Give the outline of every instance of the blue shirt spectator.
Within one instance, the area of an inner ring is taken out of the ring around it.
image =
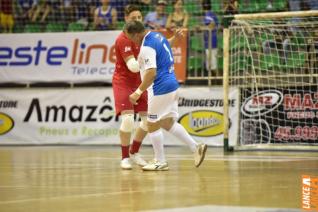
[[[150,29],[154,29],[154,30],[158,29],[165,28],[167,20],[167,16],[165,13],[165,8],[167,4],[168,3],[164,0],[159,0],[156,7],[156,11],[148,13],[145,18],[144,21],[146,28]]]
[[[292,11],[300,11],[304,8],[302,8],[302,3],[304,3],[309,9],[314,10],[318,10],[318,0],[288,0],[289,6],[289,10]]]
[[[38,2],[35,0],[18,0],[17,3],[17,12],[18,22],[23,25],[27,24],[32,18],[36,10],[36,7]]]
[[[127,4],[128,4],[128,0],[119,0],[121,1],[115,0],[111,0],[111,4],[117,11],[117,15],[118,21],[124,21],[124,9]]]
[[[301,9],[301,2],[303,1],[299,0],[288,0],[289,6],[289,10],[292,11],[300,11]]]
[[[101,0],[102,5],[99,7],[95,9],[94,16],[94,29],[101,30],[110,30],[115,29],[115,28],[117,24],[117,12],[115,8],[111,5],[109,0]]]
[[[21,9],[26,10],[27,10],[31,9],[34,4],[36,4],[36,1],[34,0],[18,0],[18,5]]]
[[[217,16],[211,11],[206,11],[204,15],[204,25],[207,26],[214,26],[214,27],[211,31],[211,42],[212,48],[217,48],[217,29],[219,24]],[[208,46],[209,40],[209,31],[205,30],[204,33],[204,41],[206,50],[208,47],[209,49],[209,44]]]
[[[305,2],[310,9],[311,10],[318,10],[318,0],[305,0]]]
[[[204,12],[204,17],[203,21],[204,27],[203,26],[204,32],[204,36],[205,56],[205,61],[206,69],[207,71],[216,70],[217,68],[217,59],[218,55],[217,42],[217,29],[219,24],[218,19],[215,13],[211,11],[211,4],[210,0],[204,0],[202,1],[202,5]]]

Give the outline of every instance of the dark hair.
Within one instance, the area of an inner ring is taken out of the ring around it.
[[[145,31],[145,27],[143,23],[139,21],[132,21],[128,23],[125,26],[125,31],[129,34],[134,34],[141,33]]]
[[[139,7],[136,5],[127,5],[125,8],[125,12],[124,10],[125,16],[127,16],[131,13],[135,11],[141,11]]]
[[[211,4],[210,0],[203,0],[202,3],[203,10],[211,10]]]

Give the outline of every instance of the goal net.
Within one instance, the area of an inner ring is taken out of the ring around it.
[[[240,89],[239,133],[237,144],[240,148],[302,148],[316,149],[318,145],[318,10],[299,13],[280,13],[237,15],[226,30],[224,40],[228,45],[224,56],[228,57],[224,66],[225,86],[236,87]]]

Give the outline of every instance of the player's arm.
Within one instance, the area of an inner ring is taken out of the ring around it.
[[[152,86],[150,85],[154,82],[156,75],[156,69],[154,68],[150,68],[152,69],[149,69],[145,71],[145,76],[144,74],[142,83],[139,86],[137,90],[139,89],[142,93],[143,92],[150,86]]]
[[[136,91],[129,96],[129,101],[130,99],[131,103],[136,104],[138,100],[144,91],[154,82],[156,75],[156,68],[151,68],[147,70],[146,69],[145,76],[144,74],[142,82],[139,86]]]
[[[172,46],[175,40],[183,36],[184,29],[179,28],[175,30],[174,33],[174,34],[171,38],[167,39],[170,45],[171,46]]]
[[[139,64],[137,60],[135,59],[134,55],[131,55],[126,57],[125,56],[124,60],[128,68],[131,72],[135,73],[139,72]]]
[[[93,28],[96,29],[100,23],[100,20],[98,16],[98,8],[96,8],[94,12],[94,15]]]
[[[149,86],[151,86],[154,81],[156,77],[157,66],[156,61],[156,50],[150,47],[144,47],[144,49],[140,54],[140,58],[144,63],[145,73],[143,76],[142,82],[136,90],[136,91],[129,96],[129,99],[131,103],[136,104],[138,100],[144,91],[146,91]]]
[[[111,14],[112,18],[111,29],[116,29],[117,25],[117,17],[118,19],[117,10],[113,8],[112,7]]]
[[[126,39],[121,39],[117,41],[116,42],[115,46],[116,44],[118,51],[119,49],[119,53],[124,60],[128,69],[132,72],[135,73],[139,72],[139,66],[138,62],[134,56],[133,50],[133,46],[131,45],[131,41]]]

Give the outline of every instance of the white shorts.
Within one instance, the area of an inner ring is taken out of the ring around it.
[[[178,118],[179,114],[178,113],[178,90],[165,94],[156,96],[152,96],[148,95],[148,116],[147,121],[152,122],[157,122],[157,121],[172,117],[173,118]]]
[[[212,49],[211,48],[211,52],[210,63],[209,65],[209,49],[207,49],[205,50],[206,56],[206,69],[208,70],[212,69],[210,70],[216,70],[217,68],[217,59],[218,49],[216,48]],[[209,69],[209,66],[210,64],[211,66]]]

